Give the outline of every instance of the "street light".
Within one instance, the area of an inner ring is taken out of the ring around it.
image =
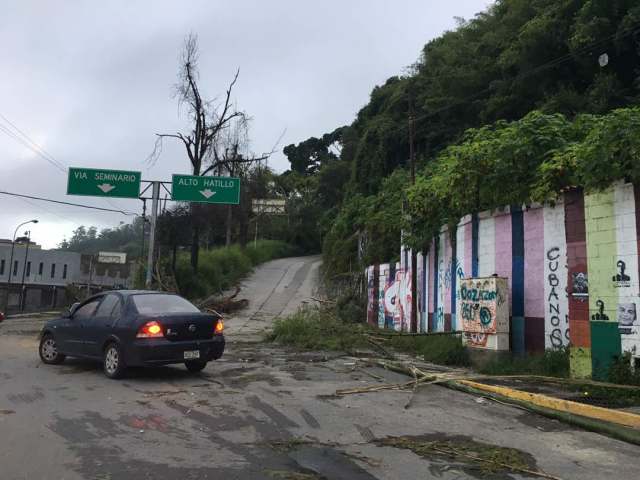
[[[26,237],[23,237],[23,239],[26,238],[27,244],[25,250],[25,255],[23,264],[23,268],[21,284],[20,293],[20,309],[21,313],[24,309],[25,291],[25,273],[27,265],[28,254],[30,243],[30,237],[31,231],[29,230],[25,232]]]
[[[9,300],[10,287],[13,268],[13,260],[15,243],[15,239],[17,232],[21,227],[30,223],[38,224],[39,220],[33,219],[22,223],[17,226],[14,232],[12,239],[12,247],[10,257],[9,268],[9,272],[7,284],[7,292],[5,298],[4,306],[4,310],[5,314],[7,313]]]

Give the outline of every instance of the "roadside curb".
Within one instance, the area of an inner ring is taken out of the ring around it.
[[[485,396],[504,403],[510,403],[550,418],[554,419],[598,433],[604,434],[629,443],[640,445],[640,415],[587,405],[537,394],[528,393],[508,388],[483,384],[467,380],[445,381],[441,385],[457,390],[476,395]]]
[[[531,403],[538,406],[595,419],[630,427],[640,429],[640,416],[633,413],[610,409],[552,397],[545,395],[516,390],[508,387],[489,385],[467,380],[460,380],[459,383],[484,391],[498,394],[506,397]]]

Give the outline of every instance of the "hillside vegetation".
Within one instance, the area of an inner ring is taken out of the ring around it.
[[[604,188],[617,179],[639,180],[638,160],[639,96],[640,4],[630,0],[500,0],[471,20],[458,19],[458,27],[427,43],[407,74],[393,77],[372,90],[370,100],[358,113],[352,124],[284,148],[293,168],[277,180],[298,193],[298,203],[308,206],[306,239],[314,243],[321,239],[327,272],[333,275],[359,270],[367,264],[392,260],[398,256],[401,229],[405,229],[407,241],[422,247],[441,224],[456,222],[461,215],[515,203],[551,200],[565,187]],[[409,113],[414,116],[417,182],[412,189],[409,178]]]

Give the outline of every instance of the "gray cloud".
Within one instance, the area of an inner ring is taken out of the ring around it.
[[[250,113],[252,149],[258,153],[270,150],[285,128],[280,148],[351,122],[374,86],[414,62],[426,41],[455,26],[454,16],[470,17],[487,6],[488,0],[429,1],[423,0],[330,0],[316,1],[274,0],[202,1],[176,2],[160,1],[58,2],[27,0],[5,3],[0,21],[0,61],[2,65],[0,111],[64,165],[142,170],[144,179],[169,179],[171,173],[188,173],[188,161],[178,145],[167,144],[159,162],[150,169],[143,161],[153,148],[154,133],[184,129],[185,121],[171,95],[176,76],[178,55],[184,36],[191,30],[199,35],[202,91],[209,97],[221,95],[236,69],[242,70],[234,95],[238,107]],[[114,226],[129,219],[120,215],[0,197],[0,237],[10,237],[17,223],[36,216],[42,223],[32,228],[34,239],[51,248],[78,225]],[[101,199],[65,196],[66,175],[0,131],[0,189],[107,207],[112,205]],[[141,201],[113,199],[112,204],[140,212]],[[270,162],[278,172],[289,168],[285,157],[278,152]]]

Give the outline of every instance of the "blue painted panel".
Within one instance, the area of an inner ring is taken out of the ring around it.
[[[451,330],[456,332],[457,328],[456,312],[457,294],[457,237],[454,230],[451,242],[451,248],[452,254],[450,270],[451,286],[451,310]]]
[[[438,315],[438,279],[439,243],[439,239],[436,237],[434,244],[433,254],[434,256],[434,271],[432,272],[434,280],[433,284],[434,286],[434,308],[432,320],[431,330],[434,331],[437,329]]]
[[[525,352],[525,321],[524,317],[518,316],[520,317],[513,316],[511,323],[511,348],[514,353],[521,354]]]
[[[512,351],[515,353],[524,353],[525,349],[525,331],[524,308],[524,228],[523,213],[521,207],[517,206],[511,206],[512,235],[512,308],[511,341]]]
[[[423,312],[421,315],[421,331],[423,332],[427,331],[428,325],[428,309],[427,292],[428,288],[427,281],[427,269],[428,267],[427,256],[423,254],[422,259],[422,288]]]

